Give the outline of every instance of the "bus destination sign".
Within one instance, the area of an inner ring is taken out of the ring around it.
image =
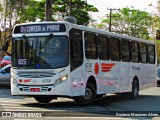
[[[40,33],[55,32],[65,32],[66,30],[65,25],[63,24],[32,24],[30,25],[26,25],[16,26],[14,30],[15,35],[16,34],[27,33]]]

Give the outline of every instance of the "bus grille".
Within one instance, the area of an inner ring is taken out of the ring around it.
[[[46,92],[51,91],[52,88],[50,87],[38,87],[40,88],[40,92]],[[31,87],[22,87],[18,89],[21,91],[28,92],[30,92],[30,88],[33,88]]]

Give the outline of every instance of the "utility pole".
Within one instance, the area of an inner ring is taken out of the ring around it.
[[[52,6],[53,0],[46,0],[45,5],[45,20],[47,21],[51,21],[52,19]]]
[[[110,17],[109,26],[109,31],[111,32],[112,21],[112,17],[115,17],[113,16],[112,15],[112,11],[115,10],[119,10],[121,9],[116,9],[112,8],[108,9],[107,7],[107,10],[110,10],[110,15],[107,17]]]
[[[7,7],[7,1],[5,1],[5,9],[4,20],[3,33],[4,31],[3,41],[6,37],[6,27],[7,15],[7,9],[8,5]]]
[[[72,16],[72,0],[70,0],[69,3],[69,16]]]

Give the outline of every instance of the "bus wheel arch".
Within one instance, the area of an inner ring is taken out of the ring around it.
[[[90,76],[87,81],[86,85],[89,84],[93,84],[93,86],[94,86],[96,90],[96,95],[97,93],[97,85],[96,80],[94,76]]]
[[[78,96],[73,99],[79,104],[84,105],[88,105],[94,102],[96,98],[97,91],[97,87],[95,78],[92,76],[90,76],[87,81],[85,89],[85,95],[83,96]]]
[[[132,91],[130,93],[130,97],[133,98],[137,98],[139,95],[139,80],[137,76],[136,75],[133,79],[132,84]]]

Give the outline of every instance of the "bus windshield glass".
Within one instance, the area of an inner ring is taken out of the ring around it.
[[[23,36],[25,37],[18,38],[14,38],[13,41],[13,47],[14,45],[12,52],[12,66],[15,67],[29,69],[29,68],[46,69],[52,69],[64,67],[68,65],[69,63],[68,51],[69,51],[68,43],[68,39],[67,36],[55,36],[37,37],[29,37]]]

